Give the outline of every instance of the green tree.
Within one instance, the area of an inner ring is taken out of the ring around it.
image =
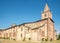
[[[58,39],[60,39],[60,32],[58,35]]]

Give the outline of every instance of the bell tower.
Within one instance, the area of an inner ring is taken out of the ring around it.
[[[44,10],[42,14],[42,19],[49,18],[53,19],[52,18],[52,13],[51,13],[49,8],[47,4],[46,3]]]

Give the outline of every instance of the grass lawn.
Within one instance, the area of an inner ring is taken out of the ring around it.
[[[43,41],[45,42],[39,41],[34,41],[36,42],[30,41],[18,41],[12,40],[4,39],[0,39],[0,43],[60,43],[60,40],[53,41],[49,42],[51,41]]]

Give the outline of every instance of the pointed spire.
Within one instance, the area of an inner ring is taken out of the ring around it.
[[[46,4],[44,10],[44,12],[50,10],[47,3]]]

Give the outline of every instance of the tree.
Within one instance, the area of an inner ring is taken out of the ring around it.
[[[58,35],[58,39],[60,39],[60,32]]]

